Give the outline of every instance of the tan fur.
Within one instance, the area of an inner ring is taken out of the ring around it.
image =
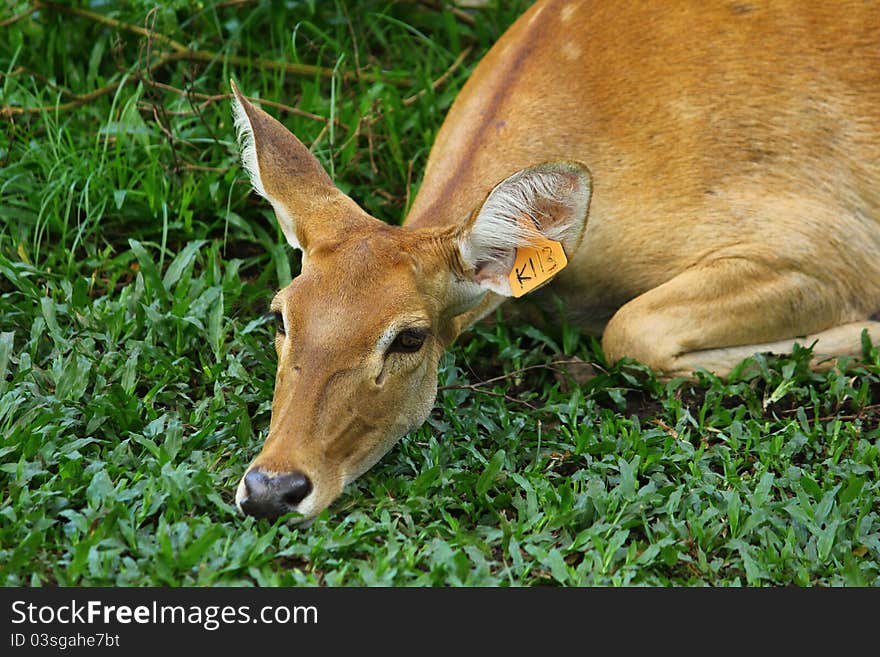
[[[859,354],[862,329],[880,343],[880,323],[869,319],[880,310],[880,2],[779,0],[770,2],[583,2],[548,0],[533,5],[486,55],[453,105],[437,137],[419,193],[402,229],[383,225],[335,190],[304,149],[256,108],[244,106],[252,120],[263,185],[276,210],[291,215],[306,258],[302,275],[275,300],[291,327],[279,346],[279,368],[269,440],[254,464],[276,471],[305,470],[317,489],[301,510],[313,516],[409,429],[423,421],[434,399],[438,356],[459,332],[505,300],[480,288],[479,275],[463,263],[459,249],[490,189],[516,172],[546,162],[578,162],[589,172],[591,195],[576,199],[587,216],[548,219],[575,223],[581,243],[568,254],[570,264],[549,288],[563,299],[571,319],[599,336],[608,358],[636,357],[669,378],[705,367],[723,376],[754,351],[783,351],[816,341],[817,365],[835,355]],[[424,351],[399,360],[377,385],[383,357],[370,349],[390,325],[416,318],[432,327]]]

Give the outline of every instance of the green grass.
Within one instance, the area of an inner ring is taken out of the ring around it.
[[[0,159],[0,579],[6,585],[536,585],[878,585],[880,575],[880,354],[866,343],[864,361],[817,376],[806,369],[807,349],[782,359],[753,358],[728,383],[704,373],[695,380],[663,384],[636,362],[607,367],[597,343],[566,327],[547,333],[528,325],[483,324],[473,329],[442,361],[437,405],[427,424],[406,438],[308,529],[239,516],[233,506],[233,488],[266,437],[275,367],[271,328],[262,317],[272,293],[296,272],[299,260],[284,243],[267,204],[250,195],[236,155],[227,92],[230,76],[248,93],[307,113],[268,108],[314,148],[340,187],[376,216],[396,224],[414,195],[434,134],[469,70],[528,2],[460,14],[418,3],[246,3],[242,6],[179,1],[151,13],[151,3],[74,5],[137,27],[146,25],[192,50],[214,53],[210,60],[174,59],[147,70],[171,46],[89,17],[46,9],[0,28],[0,105],[45,110],[3,118]],[[575,358],[593,362],[601,375],[578,386],[553,363]],[[260,69],[254,59],[322,66],[332,77]],[[468,46],[470,55],[435,91],[430,87]],[[115,83],[110,92],[69,109],[58,106]],[[13,1],[0,21],[28,8]]]

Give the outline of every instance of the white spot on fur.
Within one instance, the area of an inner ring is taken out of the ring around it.
[[[569,4],[562,8],[560,14],[560,18],[563,23],[568,22],[577,10],[577,6],[573,4]]]
[[[581,54],[581,49],[577,44],[570,42],[566,42],[562,47],[562,53],[567,60],[573,61],[579,59]]]

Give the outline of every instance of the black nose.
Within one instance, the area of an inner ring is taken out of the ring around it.
[[[271,475],[259,469],[253,469],[244,476],[246,496],[240,503],[241,509],[247,514],[253,516],[274,519],[282,515],[296,510],[296,506],[312,491],[311,481],[304,473],[297,471],[275,475]]]

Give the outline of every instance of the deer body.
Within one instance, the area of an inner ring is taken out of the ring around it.
[[[880,307],[880,3],[805,3],[796,1],[767,3],[637,3],[538,3],[518,21],[478,67],[447,117],[433,148],[422,185],[405,224],[415,226],[462,221],[486,195],[486,184],[539,161],[572,160],[584,161],[592,173],[593,190],[583,242],[550,289],[561,296],[573,318],[599,336],[622,305],[694,268],[733,258],[749,262],[755,278],[765,280],[766,270],[810,277],[798,290],[812,290],[814,309],[803,306],[803,317],[792,316],[757,334],[751,324],[735,342],[754,344],[813,333],[845,322],[862,320]],[[640,349],[638,354],[617,352],[613,356],[640,356],[656,367],[667,366]],[[734,292],[750,304],[755,302],[738,283]],[[685,320],[702,332],[692,311]],[[689,374],[687,366],[669,370],[668,374]]]
[[[287,332],[278,340],[279,368],[269,439],[238,489],[237,500],[245,511],[268,516],[295,509],[311,518],[429,413],[436,391],[437,358],[462,330],[503,302],[512,293],[506,279],[514,253],[536,231],[563,243],[570,265],[533,298],[560,295],[571,320],[600,336],[608,358],[635,357],[670,377],[705,367],[723,376],[754,351],[789,351],[795,341],[815,345],[817,365],[825,356],[859,354],[862,330],[880,341],[880,324],[870,318],[880,310],[880,2],[609,3],[550,0],[533,5],[485,56],[451,108],[431,152],[423,182],[402,229],[380,224],[338,191],[308,151],[279,124],[238,96],[239,124],[247,146],[243,157],[256,189],[272,203],[290,242],[304,251],[303,274],[275,298]],[[327,308],[345,317],[344,326],[326,322]],[[306,369],[317,386],[296,379]]]

